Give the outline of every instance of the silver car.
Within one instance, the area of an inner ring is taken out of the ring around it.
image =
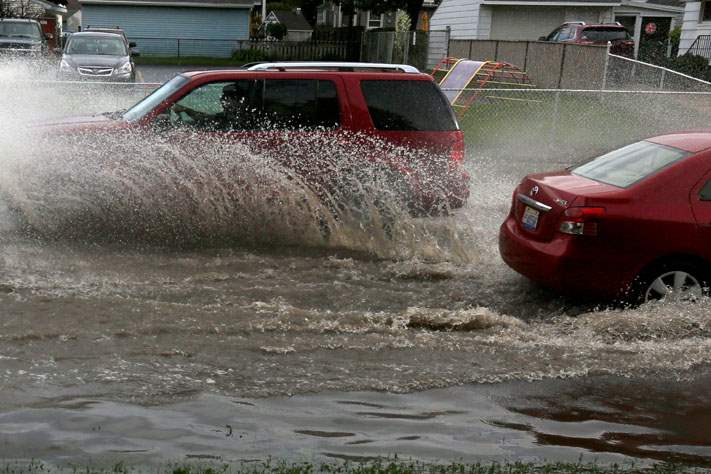
[[[136,69],[133,60],[134,53],[129,49],[127,44],[121,36],[113,33],[87,32],[79,32],[71,35],[63,51],[58,73],[59,79],[72,80],[100,80],[122,82],[134,82],[136,75]]]

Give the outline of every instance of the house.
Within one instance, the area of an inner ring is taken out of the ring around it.
[[[341,27],[350,26],[360,26],[366,29],[385,28],[395,28],[396,15],[394,11],[382,14],[374,14],[369,11],[357,9],[351,20],[344,12],[341,6],[326,0],[317,9],[317,26]]]
[[[536,40],[548,34],[565,21],[584,21],[590,23],[607,23],[619,21],[626,26],[635,39],[637,50],[646,35],[643,25],[654,24],[647,29],[655,39],[661,37],[665,40],[671,28],[680,22],[683,9],[678,0],[464,0],[443,0],[431,19],[430,26],[431,30],[443,30],[451,27],[451,39]]]
[[[283,10],[271,11],[265,18],[264,24],[279,23],[284,25],[287,29],[287,34],[284,40],[289,41],[307,41],[311,39],[313,29],[304,16],[299,8],[294,11],[289,11]]]
[[[684,10],[681,36],[679,48],[679,55],[688,52],[711,58],[711,1],[705,0],[700,1],[687,1]]]
[[[317,26],[324,26],[338,27],[351,26],[359,26],[368,29],[394,29],[396,24],[397,16],[396,12],[389,12],[381,14],[375,14],[369,11],[356,9],[353,19],[352,25],[349,25],[350,18],[343,13],[341,6],[327,0],[317,8]],[[417,22],[417,30],[428,30],[430,25],[430,20],[440,0],[423,0],[421,10]]]
[[[136,42],[142,54],[160,56],[201,56],[228,57],[237,46],[236,40],[249,40],[250,15],[255,0],[79,0],[81,8],[81,25],[83,30],[89,27],[108,27],[117,26],[123,29],[131,41]]]

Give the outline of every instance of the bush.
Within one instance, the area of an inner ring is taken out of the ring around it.
[[[240,62],[247,63],[263,61],[271,61],[273,58],[268,54],[258,49],[252,48],[245,49],[237,50],[233,51],[231,58],[236,62]]]
[[[685,54],[680,56],[668,59],[666,67],[675,71],[697,78],[706,79],[708,75],[707,71],[708,69],[708,59],[699,55]]]
[[[266,32],[268,37],[275,38],[277,40],[281,40],[287,35],[288,31],[286,25],[279,23],[269,23],[266,28]]]

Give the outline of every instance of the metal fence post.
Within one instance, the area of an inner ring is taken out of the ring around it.
[[[445,57],[449,57],[451,33],[451,26],[447,26],[446,29],[446,53]]]
[[[178,64],[181,64],[181,44],[180,46],[181,41],[178,37],[177,42],[177,48],[178,60]]]
[[[609,64],[611,46],[611,42],[608,40],[606,48],[605,57],[601,87],[601,90],[605,90],[607,86],[607,79]]]
[[[558,128],[558,123],[560,119],[560,90],[556,90],[554,98],[553,111],[553,115],[551,127],[551,145],[555,144],[557,140]]]

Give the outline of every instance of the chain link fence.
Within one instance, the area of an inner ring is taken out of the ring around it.
[[[602,88],[607,89],[663,90],[668,91],[690,91],[703,92],[711,91],[711,83],[673,70],[620,56],[609,54],[606,66],[605,82]]]
[[[515,160],[519,161],[572,163],[620,145],[657,134],[681,130],[707,127],[711,119],[711,92],[658,92],[625,90],[611,91],[589,90],[487,89],[476,91],[477,97],[472,106],[459,118],[460,126],[464,130],[469,152],[475,156],[489,156],[502,161]]]

